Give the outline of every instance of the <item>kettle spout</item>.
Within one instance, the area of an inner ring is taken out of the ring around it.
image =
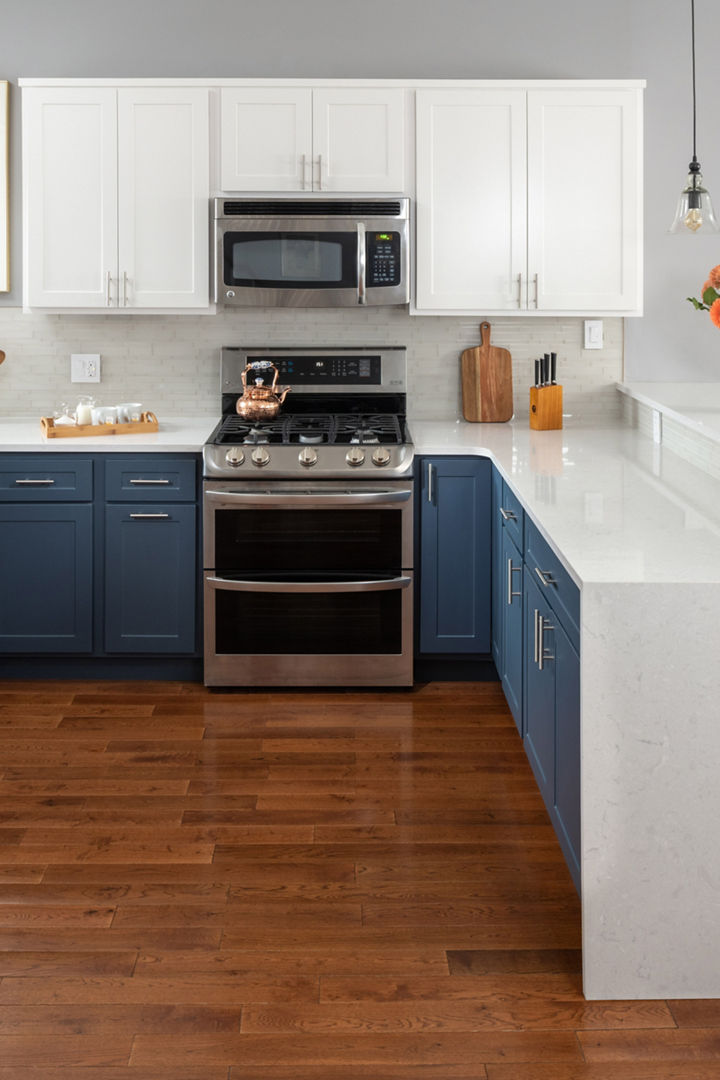
[[[282,405],[287,395],[291,391],[292,387],[285,387],[282,391],[278,396],[279,404]]]

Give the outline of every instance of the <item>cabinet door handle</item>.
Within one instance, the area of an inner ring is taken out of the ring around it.
[[[171,481],[168,479],[147,479],[140,478],[136,479],[130,479],[128,484],[135,485],[170,485]]]
[[[522,596],[522,591],[516,592],[512,590],[512,572],[522,572],[522,566],[514,567],[512,564],[512,559],[510,556],[507,560],[507,602],[510,607],[512,604],[513,598]]]
[[[547,621],[542,615],[538,614],[538,653],[537,660],[539,672],[544,670],[544,662],[547,660],[555,660],[554,654],[545,651],[545,647],[544,634],[546,630],[554,630],[554,625]]]
[[[433,482],[433,474],[434,466],[428,462],[427,487],[427,499],[428,503],[432,504],[434,499]]]
[[[301,186],[302,190],[306,190],[306,154],[304,153],[300,155],[301,182]]]
[[[53,485],[56,480],[47,478],[49,479],[15,479],[15,485]]]
[[[536,665],[538,662],[538,622],[539,614],[538,609],[534,609],[534,644],[533,661]]]
[[[538,274],[536,273],[533,278],[534,288],[534,305],[536,309],[539,307],[538,299],[539,297],[539,293]]]
[[[132,519],[152,519],[156,520],[163,519],[170,519],[170,513],[130,513],[129,517]]]
[[[557,583],[550,572],[542,571],[537,567],[535,567],[535,572],[544,587],[548,587],[552,585],[556,585]]]
[[[128,276],[126,271],[123,271],[123,306],[128,306]]]
[[[522,273],[518,273],[518,308],[522,308]]]
[[[517,521],[517,517],[515,513],[500,507],[500,513],[505,521]]]
[[[109,269],[106,273],[106,306],[111,306],[111,272]]]
[[[322,154],[318,154],[318,190],[323,191],[322,163]]]

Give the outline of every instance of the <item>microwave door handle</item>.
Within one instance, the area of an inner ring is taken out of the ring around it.
[[[364,223],[358,222],[357,227],[357,267],[358,289],[358,305],[367,305],[366,288],[366,229]]]

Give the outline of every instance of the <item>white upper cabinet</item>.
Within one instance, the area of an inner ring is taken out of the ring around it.
[[[526,93],[522,91],[427,90],[417,92],[417,309],[423,309],[517,309],[526,261]]]
[[[112,88],[90,87],[28,87],[23,90],[24,229],[25,304],[29,307],[130,309],[145,308],[206,308],[209,301],[208,201],[209,197],[209,113],[207,89],[181,87],[161,88]]]
[[[536,90],[528,93],[528,308],[547,310],[628,312],[641,307],[640,279],[642,247],[641,187],[641,121],[639,92],[630,90],[557,90]]]
[[[367,87],[322,89],[280,87],[224,87],[221,92],[221,186],[223,191],[364,192],[404,191],[405,149],[405,90]]]
[[[490,312],[640,314],[642,303],[642,165],[642,94],[638,89],[574,88],[419,90],[417,94],[417,312]]]

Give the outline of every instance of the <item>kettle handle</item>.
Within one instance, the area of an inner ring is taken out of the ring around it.
[[[248,363],[241,375],[242,384],[244,389],[246,388],[246,373],[251,370],[262,372],[271,368],[274,372],[274,377],[270,388],[273,392],[277,385],[279,374],[277,367],[271,361],[253,361]]]

